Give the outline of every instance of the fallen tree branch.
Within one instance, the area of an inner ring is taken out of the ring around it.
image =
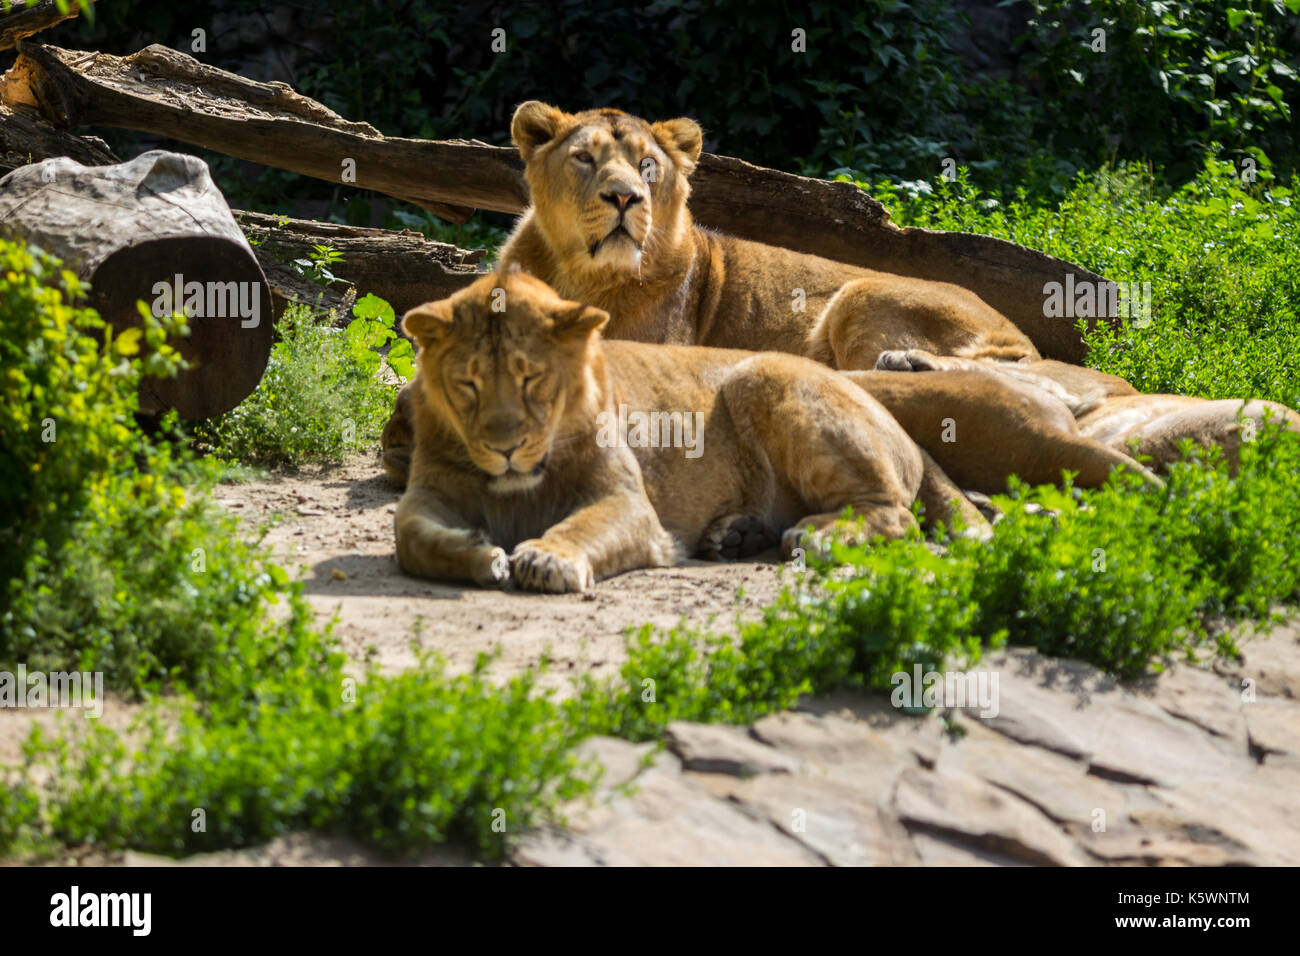
[[[375,191],[414,203],[453,221],[463,221],[476,208],[516,214],[527,206],[527,189],[517,151],[470,140],[431,141],[386,137],[367,124],[348,121],[282,83],[259,83],[209,66],[158,44],[123,58],[102,53],[73,67],[86,54],[28,42],[18,44],[22,55],[0,89],[5,101],[36,103],[58,125],[112,125],[149,132],[313,177]],[[958,283],[974,291],[1025,331],[1046,356],[1080,363],[1086,354],[1073,320],[1044,316],[1044,286],[1050,282],[1101,282],[1102,278],[1073,264],[991,237],[894,227],[883,206],[849,183],[828,182],[759,167],[734,158],[705,154],[693,179],[692,211],[699,223],[739,236],[893,273]]]
[[[12,108],[0,104],[0,176],[20,166],[59,156],[66,156],[88,166],[110,165],[120,162],[103,141],[94,136],[79,136],[50,124],[35,107],[19,105]]]
[[[361,295],[372,293],[388,301],[399,315],[421,303],[446,297],[474,279],[484,250],[466,250],[410,232],[356,227],[232,210],[240,227],[253,246],[276,299],[277,315],[293,297],[313,305],[324,292],[320,307],[340,309],[339,321],[349,319],[343,296],[350,286]],[[341,261],[330,269],[340,279],[324,288],[292,269],[292,261],[311,257],[315,245],[328,245],[343,255]]]
[[[0,52],[12,48],[21,40],[80,14],[81,8],[77,0],[69,0],[67,12],[60,11],[56,0],[40,0],[29,7],[24,0],[0,0]],[[89,0],[92,4],[97,0]]]

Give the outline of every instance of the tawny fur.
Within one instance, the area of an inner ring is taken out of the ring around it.
[[[957,285],[883,273],[713,232],[695,225],[687,207],[689,179],[702,149],[700,125],[686,118],[653,123],[608,108],[571,114],[532,100],[516,109],[511,134],[523,157],[533,203],[500,253],[503,265],[517,265],[551,285],[563,297],[597,306],[611,314],[607,337],[649,342],[781,351],[829,361],[810,336],[815,322],[834,331],[851,368],[872,368],[884,349],[924,348],[941,354],[1001,360],[1034,359],[1039,355],[1027,336],[975,294]]]
[[[403,392],[399,410],[407,412],[415,445],[409,456],[409,479],[394,521],[401,567],[415,575],[554,591],[588,590],[596,580],[634,568],[668,565],[685,555],[723,556],[733,540],[760,527],[780,533],[784,554],[801,545],[816,548],[847,506],[861,518],[851,537],[899,536],[916,523],[909,508],[919,493],[928,460],[880,404],[840,375],[812,361],[791,355],[604,341],[598,332],[608,319],[605,311],[563,299],[539,280],[519,272],[486,276],[451,297],[407,312],[402,327],[419,345],[417,377]],[[599,412],[616,412],[620,403],[636,411],[702,413],[701,455],[689,459],[681,447],[633,448],[597,442]],[[402,424],[385,430],[390,452],[403,446]],[[493,312],[494,290],[504,291],[505,312]]]
[[[1077,417],[1078,433],[1088,440],[1140,458],[1148,458],[1160,469],[1182,459],[1181,443],[1188,439],[1202,447],[1218,446],[1234,472],[1239,463],[1241,442],[1260,432],[1268,420],[1300,434],[1300,414],[1285,405],[1270,401],[1233,399],[1211,400],[1192,396],[1140,393],[1119,376],[1052,360],[1036,360],[1013,365],[978,362],[916,350],[882,355],[881,364],[891,368],[912,370],[923,374],[898,376],[907,379],[925,379],[936,374],[963,373],[1036,387],[1065,403]]]

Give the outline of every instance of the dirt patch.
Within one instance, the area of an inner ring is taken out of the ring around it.
[[[683,619],[700,626],[713,621],[718,630],[734,630],[736,614],[754,615],[780,593],[783,570],[775,549],[753,561],[725,563],[695,561],[673,568],[630,572],[598,583],[593,595],[548,595],[436,583],[406,576],[399,570],[394,551],[393,515],[400,495],[386,481],[375,458],[364,454],[336,467],[307,469],[295,474],[274,473],[265,479],[218,486],[213,495],[252,531],[262,523],[273,523],[265,541],[286,567],[304,578],[307,597],[324,621],[337,614],[337,632],[348,655],[361,660],[370,647],[384,670],[400,670],[416,664],[412,641],[445,655],[453,671],[467,670],[480,652],[499,651],[492,672],[505,677],[537,663],[548,648],[554,668],[543,682],[562,689],[573,674],[613,672],[624,660],[624,632],[646,623],[668,628]]]

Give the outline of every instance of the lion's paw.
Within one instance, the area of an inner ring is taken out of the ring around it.
[[[576,551],[565,554],[538,540],[521,542],[510,557],[510,568],[513,579],[519,587],[530,590],[555,593],[592,591],[595,583],[594,572],[587,557]]]
[[[509,582],[511,575],[510,559],[506,552],[501,547],[493,547],[485,549],[479,560],[479,565],[475,572],[476,583],[484,587],[501,587]]]
[[[700,542],[698,552],[701,557],[710,560],[734,560],[751,556],[772,547],[779,541],[776,532],[760,519],[749,515],[731,515],[715,520],[706,530]]]
[[[877,370],[915,372],[940,370],[941,366],[931,354],[922,350],[913,349],[909,350],[887,350],[880,353],[875,366]]]

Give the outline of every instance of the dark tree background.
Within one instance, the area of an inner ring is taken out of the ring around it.
[[[1194,0],[1153,4],[1131,0],[858,0],[854,4],[667,0],[636,6],[617,0],[537,0],[515,4],[476,0],[319,0],[310,3],[254,0],[100,0],[94,26],[72,20],[43,36],[53,42],[125,54],[157,41],[254,78],[284,80],[352,119],[363,119],[391,135],[474,138],[506,144],[511,110],[522,100],[538,97],[570,109],[612,104],[653,118],[689,113],[704,123],[709,149],[816,176],[852,169],[863,181],[933,179],[951,156],[988,190],[1053,199],[1077,171],[1117,159],[1150,159],[1166,182],[1181,182],[1199,169],[1206,151],[1265,154],[1284,179],[1298,165],[1295,107],[1300,100],[1300,0]],[[360,221],[386,219],[388,201],[204,153],[235,204]],[[114,131],[106,137],[127,156],[157,141]],[[493,52],[494,30],[504,30],[506,52]],[[204,50],[193,50],[196,29],[203,31]]]

